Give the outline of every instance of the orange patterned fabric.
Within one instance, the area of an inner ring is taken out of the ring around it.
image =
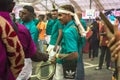
[[[0,36],[2,40],[5,45],[7,52],[8,58],[11,66],[10,67],[11,70],[15,78],[17,77],[21,70],[24,65],[24,54],[23,49],[20,43],[20,41],[19,41],[17,36],[11,25],[6,21],[8,20],[6,20],[2,17],[0,15]]]

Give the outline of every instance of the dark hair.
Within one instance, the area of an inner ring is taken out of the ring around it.
[[[116,17],[119,21],[120,23],[120,16],[116,16]]]
[[[33,14],[34,14],[34,8],[32,6],[26,5],[22,8],[29,10],[28,11]]]
[[[36,13],[32,13],[34,14],[32,15],[36,17]]]
[[[100,21],[100,18],[98,17],[95,18],[96,21]]]
[[[15,13],[10,13],[10,14],[12,17],[13,22],[17,22],[16,21]]]
[[[15,13],[11,13],[11,15],[15,16]]]
[[[12,0],[0,0],[0,11],[12,11],[10,10],[11,8],[10,4],[14,1]]]
[[[52,12],[57,11],[59,10],[57,9],[53,9]]]
[[[52,17],[51,13],[47,13],[47,15],[46,13],[47,17],[52,18]]]
[[[74,8],[72,5],[62,5],[64,6],[60,6],[60,8],[67,10],[71,12],[75,13]]]
[[[92,24],[94,28],[95,27],[98,28],[99,26],[99,25],[95,20]]]
[[[45,16],[46,15],[39,15],[38,17],[42,18],[40,19],[43,20],[44,20]]]

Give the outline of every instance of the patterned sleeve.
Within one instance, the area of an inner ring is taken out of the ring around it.
[[[3,18],[0,16],[0,36],[5,46],[7,51],[5,52],[7,52],[7,56],[10,62],[10,66],[11,64],[10,68],[15,78],[17,77],[21,70],[24,65],[24,54],[23,49],[20,43],[20,41],[19,41],[17,36],[15,32],[8,22]]]

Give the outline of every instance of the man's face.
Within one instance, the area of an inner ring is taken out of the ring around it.
[[[79,19],[82,18],[82,13],[78,12],[77,11],[77,15]]]
[[[60,13],[59,12],[58,19],[60,20],[61,24],[65,25],[66,23],[67,25],[68,20],[68,16],[69,18],[68,14]]]
[[[58,16],[58,12],[57,11],[53,11],[52,13],[51,11],[52,19],[56,19]]]
[[[24,21],[29,21],[31,16],[33,15],[26,9],[24,9],[23,8],[22,13],[21,19]]]
[[[22,11],[19,11],[19,16],[21,19],[22,15]]]

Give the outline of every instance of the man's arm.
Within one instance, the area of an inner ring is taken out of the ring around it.
[[[78,53],[76,52],[71,52],[73,53],[65,54],[56,54],[56,58],[58,58],[68,60],[77,60],[78,58]]]
[[[39,51],[38,50],[32,58],[31,56],[32,61],[38,62],[42,61],[46,62],[47,61],[49,57],[48,54],[42,53]]]
[[[54,48],[54,51],[56,51],[57,47],[60,42],[62,38],[62,29],[59,29],[59,34]]]

